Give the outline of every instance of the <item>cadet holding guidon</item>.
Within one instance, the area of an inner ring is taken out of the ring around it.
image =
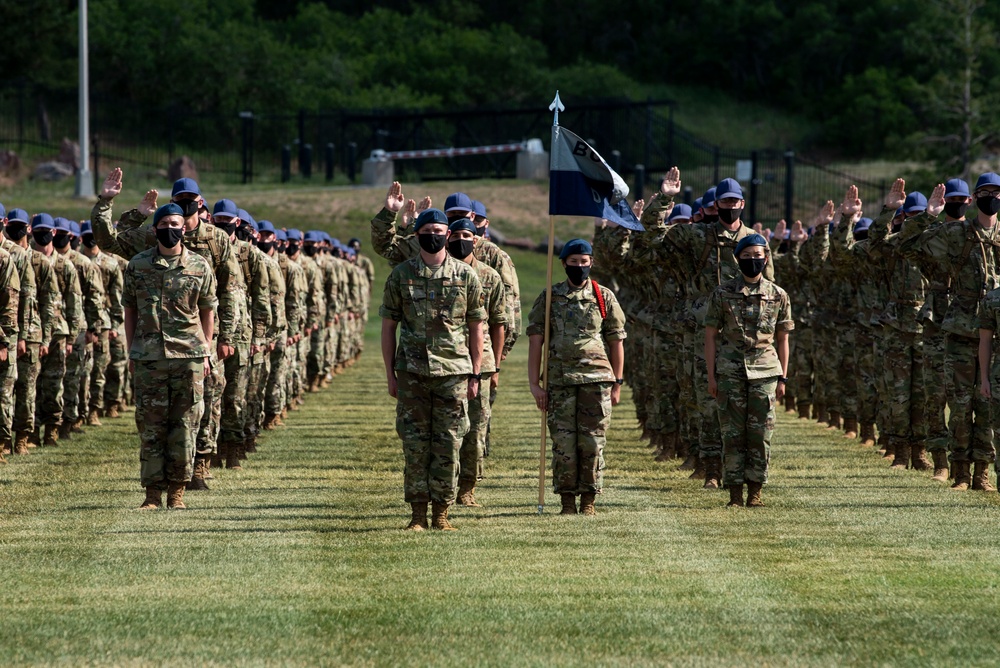
[[[124,276],[123,302],[126,338],[135,374],[136,423],[140,434],[141,481],[147,495],[140,509],[155,509],[161,506],[164,487],[168,493],[167,508],[185,508],[183,501],[185,486],[192,479],[196,442],[204,406],[203,393],[205,374],[209,372],[215,309],[217,305],[215,278],[211,265],[203,258],[181,245],[185,230],[183,208],[173,203],[160,207],[154,215],[153,225],[158,243],[155,248],[139,253],[129,263]]]
[[[552,471],[554,492],[562,498],[562,514],[577,514],[576,497],[580,496],[580,513],[593,516],[596,496],[603,489],[604,451],[612,406],[619,404],[624,362],[625,317],[613,293],[589,278],[593,254],[592,245],[580,238],[565,243],[560,255],[568,280],[552,285],[552,293],[546,389],[539,385],[544,337],[546,291],[540,293],[529,314],[529,349],[528,376],[531,392],[539,409],[545,411],[553,445]]]
[[[379,315],[383,318],[381,344],[390,396],[397,398],[397,432],[402,440],[405,459],[404,481],[406,501],[411,504],[411,522],[406,529],[419,531],[427,528],[427,502],[433,504],[433,529],[454,530],[448,520],[448,508],[456,499],[460,447],[469,428],[468,401],[480,394],[481,361],[484,344],[483,322],[486,318],[481,285],[473,268],[448,256],[445,248],[448,232],[446,215],[438,209],[428,209],[418,216],[413,226],[421,249],[419,255],[399,264],[387,279]],[[397,328],[401,329],[398,346],[396,340]]]
[[[741,275],[722,284],[710,296],[705,317],[705,356],[708,367],[708,393],[718,401],[721,437],[723,442],[723,483],[730,491],[729,506],[744,506],[743,485],[748,487],[747,507],[762,507],[761,490],[767,479],[771,440],[775,419],[775,407],[783,400],[788,364],[788,332],[794,328],[788,296],[782,289],[761,275],[769,261],[766,238],[753,234],[742,239],[736,246],[734,254],[739,264]]]

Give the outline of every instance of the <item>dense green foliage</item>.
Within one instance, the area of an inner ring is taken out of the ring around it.
[[[962,167],[990,146],[1000,121],[990,110],[1000,101],[999,3],[978,0],[678,0],[668,3],[646,0],[526,0],[514,4],[497,0],[385,0],[367,3],[356,0],[189,0],[181,4],[154,0],[90,0],[93,90],[143,108],[170,101],[193,110],[232,113],[247,107],[260,111],[333,108],[535,105],[558,87],[567,101],[598,97],[643,96],[676,85],[721,89],[735,105],[751,99],[795,112],[815,122],[814,144],[854,156],[891,153],[912,158],[958,157]],[[24,76],[49,85],[72,85],[75,80],[75,3],[71,0],[36,0],[27,10],[24,3],[0,0],[1,71],[5,81]]]

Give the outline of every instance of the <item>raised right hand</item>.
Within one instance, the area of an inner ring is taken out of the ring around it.
[[[844,215],[853,217],[861,212],[862,208],[862,202],[858,195],[858,190],[856,185],[850,185],[847,190],[843,201],[841,205],[841,210]]]
[[[108,175],[101,189],[99,195],[102,199],[111,200],[121,192],[122,188],[122,179],[123,173],[120,167],[115,167]]]
[[[157,208],[158,191],[154,189],[150,189],[145,195],[137,207],[137,211],[144,216],[149,217],[153,215]]]
[[[894,182],[889,192],[885,198],[885,206],[890,209],[895,210],[899,208],[904,204],[906,196],[905,187],[905,180],[901,178],[897,178]]]
[[[945,194],[945,188],[944,184],[937,184],[934,188],[930,197],[928,200],[927,213],[932,216],[935,217],[939,216],[944,209],[945,203],[944,192]]]
[[[681,189],[681,185],[680,172],[678,167],[674,166],[664,176],[660,186],[660,193],[665,196],[672,197],[680,193]]]
[[[385,208],[393,213],[397,213],[402,207],[405,200],[402,192],[402,188],[399,182],[394,181],[390,186],[387,192],[386,199]]]

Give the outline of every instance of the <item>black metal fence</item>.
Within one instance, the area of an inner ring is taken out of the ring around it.
[[[291,113],[256,113],[251,110],[196,114],[178,105],[167,105],[151,110],[138,110],[125,103],[95,95],[91,103],[93,172],[97,178],[111,165],[120,164],[153,173],[163,173],[180,154],[192,157],[201,176],[219,182],[274,182],[311,180],[350,183],[358,181],[362,162],[375,150],[396,151],[515,143],[538,137],[548,147],[552,116],[546,108],[479,108],[472,110],[419,111],[405,110],[301,110]],[[725,177],[736,176],[747,192],[748,220],[807,219],[825,199],[838,198],[849,183],[858,184],[866,201],[874,201],[887,190],[887,183],[808,160],[786,149],[731,150],[700,138],[675,124],[672,100],[611,101],[573,105],[560,115],[560,123],[591,142],[623,177],[635,184],[633,194],[648,195],[664,171],[679,164],[689,202]],[[33,160],[56,156],[62,137],[76,137],[76,90],[46,88],[23,80],[0,86],[0,149],[13,149]],[[397,164],[396,173],[405,181],[515,177],[515,158],[513,153],[404,161]]]

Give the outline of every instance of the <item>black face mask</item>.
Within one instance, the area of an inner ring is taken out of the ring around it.
[[[97,243],[92,234],[86,234],[82,236],[82,241],[83,245],[89,249],[91,249],[97,246]]]
[[[53,233],[51,229],[39,229],[32,232],[33,238],[38,246],[46,246],[53,242]]]
[[[573,285],[580,286],[586,281],[589,275],[592,266],[581,266],[567,265],[565,268],[565,272],[569,280]]]
[[[855,241],[862,241],[868,239],[869,235],[869,230],[862,230],[854,233],[854,237]]]
[[[944,210],[947,216],[953,219],[959,219],[963,218],[970,204],[963,202],[946,202],[944,206]]]
[[[264,242],[262,241],[257,243],[258,248],[265,253],[269,253],[274,247],[274,241],[270,241]]]
[[[286,254],[290,256],[294,255],[299,252],[300,247],[299,244],[293,243],[288,243],[286,250]]]
[[[72,237],[70,243],[72,250],[76,250],[80,247],[81,241],[79,237]]]
[[[245,241],[250,241],[252,238],[252,230],[246,225],[240,225],[235,231],[236,238]]]
[[[736,208],[730,209],[720,208],[718,216],[722,223],[731,224],[739,219],[743,211],[743,208]]]
[[[720,218],[718,214],[704,214],[702,218],[701,222],[709,224],[716,222]]]
[[[992,196],[987,196],[983,197],[978,197],[976,200],[977,208],[983,213],[988,216],[991,216],[1000,212],[1000,199]]]
[[[486,229],[487,229],[485,225],[480,227],[476,227],[475,231],[475,235],[479,237],[484,237],[485,235]]]
[[[462,261],[473,252],[474,244],[474,240],[468,239],[454,239],[448,242],[448,251],[451,256]]]
[[[763,272],[766,262],[766,258],[753,258],[749,259],[741,258],[737,261],[742,274],[752,278],[758,276]]]
[[[237,226],[238,222],[234,220],[234,221],[229,223],[223,224],[219,223],[215,223],[216,227],[224,231],[228,236],[232,236],[237,230]]]
[[[8,222],[8,223],[4,231],[5,236],[12,241],[18,241],[26,236],[27,232],[27,226],[24,224],[19,222],[15,223]]]
[[[173,202],[181,207],[184,217],[186,218],[197,214],[200,208],[200,202],[196,199],[184,199]]]
[[[55,235],[52,240],[52,242],[55,248],[60,249],[67,247],[70,243],[71,239],[69,234],[63,234],[59,235]]]
[[[317,246],[312,246],[308,247],[303,247],[303,251],[307,257],[313,257],[317,254],[318,250]]]
[[[445,247],[446,241],[446,235],[442,234],[418,234],[417,236],[420,247],[426,252],[430,254],[435,254],[439,252]]]
[[[156,230],[156,236],[159,243],[168,248],[173,248],[180,242],[184,235],[184,228],[158,228]]]

